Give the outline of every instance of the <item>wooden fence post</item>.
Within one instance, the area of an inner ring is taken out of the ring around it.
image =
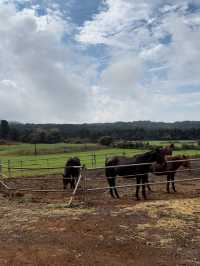
[[[91,159],[92,169],[94,167],[94,163],[93,152],[91,155]]]
[[[86,204],[87,200],[87,170],[85,164],[82,169],[83,181],[84,196],[84,201]]]
[[[96,167],[96,156],[95,151],[93,155],[94,161],[94,167]]]
[[[22,170],[23,166],[23,161],[21,159],[20,163],[21,173],[22,178],[23,176],[23,168]]]
[[[51,175],[50,174],[49,165],[49,161],[50,160],[46,159],[47,167],[48,168],[47,171],[47,176]]]
[[[10,179],[11,175],[11,162],[12,161],[8,160],[8,176]]]

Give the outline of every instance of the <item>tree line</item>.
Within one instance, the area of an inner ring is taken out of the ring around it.
[[[82,124],[26,124],[15,122],[9,122],[6,120],[1,120],[0,129],[0,134],[1,140],[7,140],[24,142],[29,143],[54,143],[63,141],[68,142],[98,142],[102,137],[107,136],[113,139],[118,140],[140,141],[147,140],[187,140],[191,139],[198,140],[200,139],[200,121],[189,121],[169,123],[145,121],[127,122],[104,123]]]

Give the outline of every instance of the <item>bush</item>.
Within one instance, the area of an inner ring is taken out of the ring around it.
[[[113,142],[113,138],[109,136],[104,136],[99,139],[99,143],[102,145],[108,146],[112,144]]]

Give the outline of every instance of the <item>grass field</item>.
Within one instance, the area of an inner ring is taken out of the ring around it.
[[[86,167],[90,167],[103,166],[105,162],[105,157],[113,155],[121,155],[132,156],[141,153],[145,152],[145,150],[135,149],[106,148],[97,144],[73,144],[60,143],[56,144],[37,144],[36,147],[37,155],[35,155],[35,144],[20,144],[4,145],[0,145],[0,159],[3,164],[3,173],[10,176],[43,175],[55,173],[61,174],[66,160],[72,156],[77,156],[81,158],[81,163],[86,165]],[[180,150],[173,153],[176,154],[183,154],[191,156],[200,156],[200,150]],[[160,141],[151,141],[150,144],[161,146],[165,146],[172,142]],[[177,146],[183,143],[194,144],[194,141],[179,141],[174,144]],[[59,168],[57,169],[52,169],[48,170],[39,168]],[[29,168],[23,170],[21,168]],[[13,169],[15,168],[19,168],[21,169]]]
[[[31,156],[35,156],[35,154],[39,155],[52,154],[56,154],[68,152],[81,151],[97,150],[101,148],[101,146],[97,144],[90,143],[84,144],[68,144],[64,143],[48,144],[36,144],[14,143],[15,144],[4,145],[0,145],[0,157]]]

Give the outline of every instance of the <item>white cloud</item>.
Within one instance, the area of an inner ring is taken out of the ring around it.
[[[36,15],[38,7],[35,0],[35,5],[17,12],[14,4],[0,2],[0,112],[2,117],[12,120],[44,122],[94,122],[124,120],[139,120],[143,119],[158,120],[198,119],[198,111],[200,99],[200,93],[191,91],[193,87],[197,88],[200,84],[199,66],[200,58],[200,12],[190,13],[187,8],[189,0],[173,0],[168,1],[160,0],[151,1],[147,0],[105,0],[106,6],[95,15],[80,28],[75,28],[58,8],[56,1],[51,0],[48,5],[47,14],[42,16]],[[101,55],[95,54],[98,60],[94,59],[93,52],[98,44],[102,44],[105,48],[103,65],[99,59]],[[188,93],[181,91],[181,87],[187,87]],[[191,2],[199,4],[197,0]],[[83,55],[83,51],[89,54]]]
[[[63,34],[66,33],[66,22],[56,14],[48,14],[49,19],[48,23],[44,23],[45,17],[36,17],[34,10],[29,10],[17,11],[13,5],[9,5],[1,4],[0,9],[0,107],[1,116],[10,120],[46,122],[79,122],[85,120],[89,120],[88,104],[90,97],[90,81],[85,78],[84,71],[85,67],[90,64],[91,68],[91,73],[88,69],[88,77],[94,76],[95,70],[90,59],[77,53],[76,48],[71,45],[65,46],[61,40]],[[79,60],[78,68],[74,60],[77,56]]]
[[[101,43],[109,47],[109,56],[107,65],[102,72],[98,90],[104,102],[109,102],[109,111],[105,110],[104,116],[111,120],[110,113],[115,121],[116,113],[119,117],[130,120],[138,119],[153,119],[170,120],[187,118],[194,119],[199,119],[194,108],[197,104],[192,107],[191,102],[200,101],[200,94],[192,94],[192,87],[191,90],[192,95],[176,90],[184,86],[188,86],[188,91],[190,91],[189,87],[200,85],[199,65],[200,59],[200,22],[199,24],[200,13],[188,13],[187,6],[192,2],[188,0],[182,1],[168,1],[167,6],[163,0],[151,1],[144,0],[137,1],[107,0],[107,9],[94,16],[92,20],[85,23],[77,37],[80,42],[93,45]],[[131,113],[128,103],[138,108],[134,117]],[[164,41],[165,36],[172,39]],[[186,112],[183,116],[182,111]],[[107,100],[105,100],[104,93]]]
[[[102,43],[109,45],[115,45],[113,46],[124,45],[118,38],[121,34],[124,38],[124,33],[132,27],[134,21],[148,19],[149,15],[149,6],[145,2],[141,1],[117,0],[106,0],[106,10],[101,12],[94,16],[93,20],[89,21],[86,21],[84,26],[80,30],[80,34],[76,36],[78,41],[85,43],[95,44]]]
[[[110,95],[111,97],[116,98],[123,100],[127,98],[137,98],[139,97],[141,92],[138,93],[139,82],[141,77],[142,61],[135,55],[129,54],[129,56],[125,58],[116,59],[102,72],[100,80],[100,87],[105,89],[103,89],[103,91],[106,95]]]

